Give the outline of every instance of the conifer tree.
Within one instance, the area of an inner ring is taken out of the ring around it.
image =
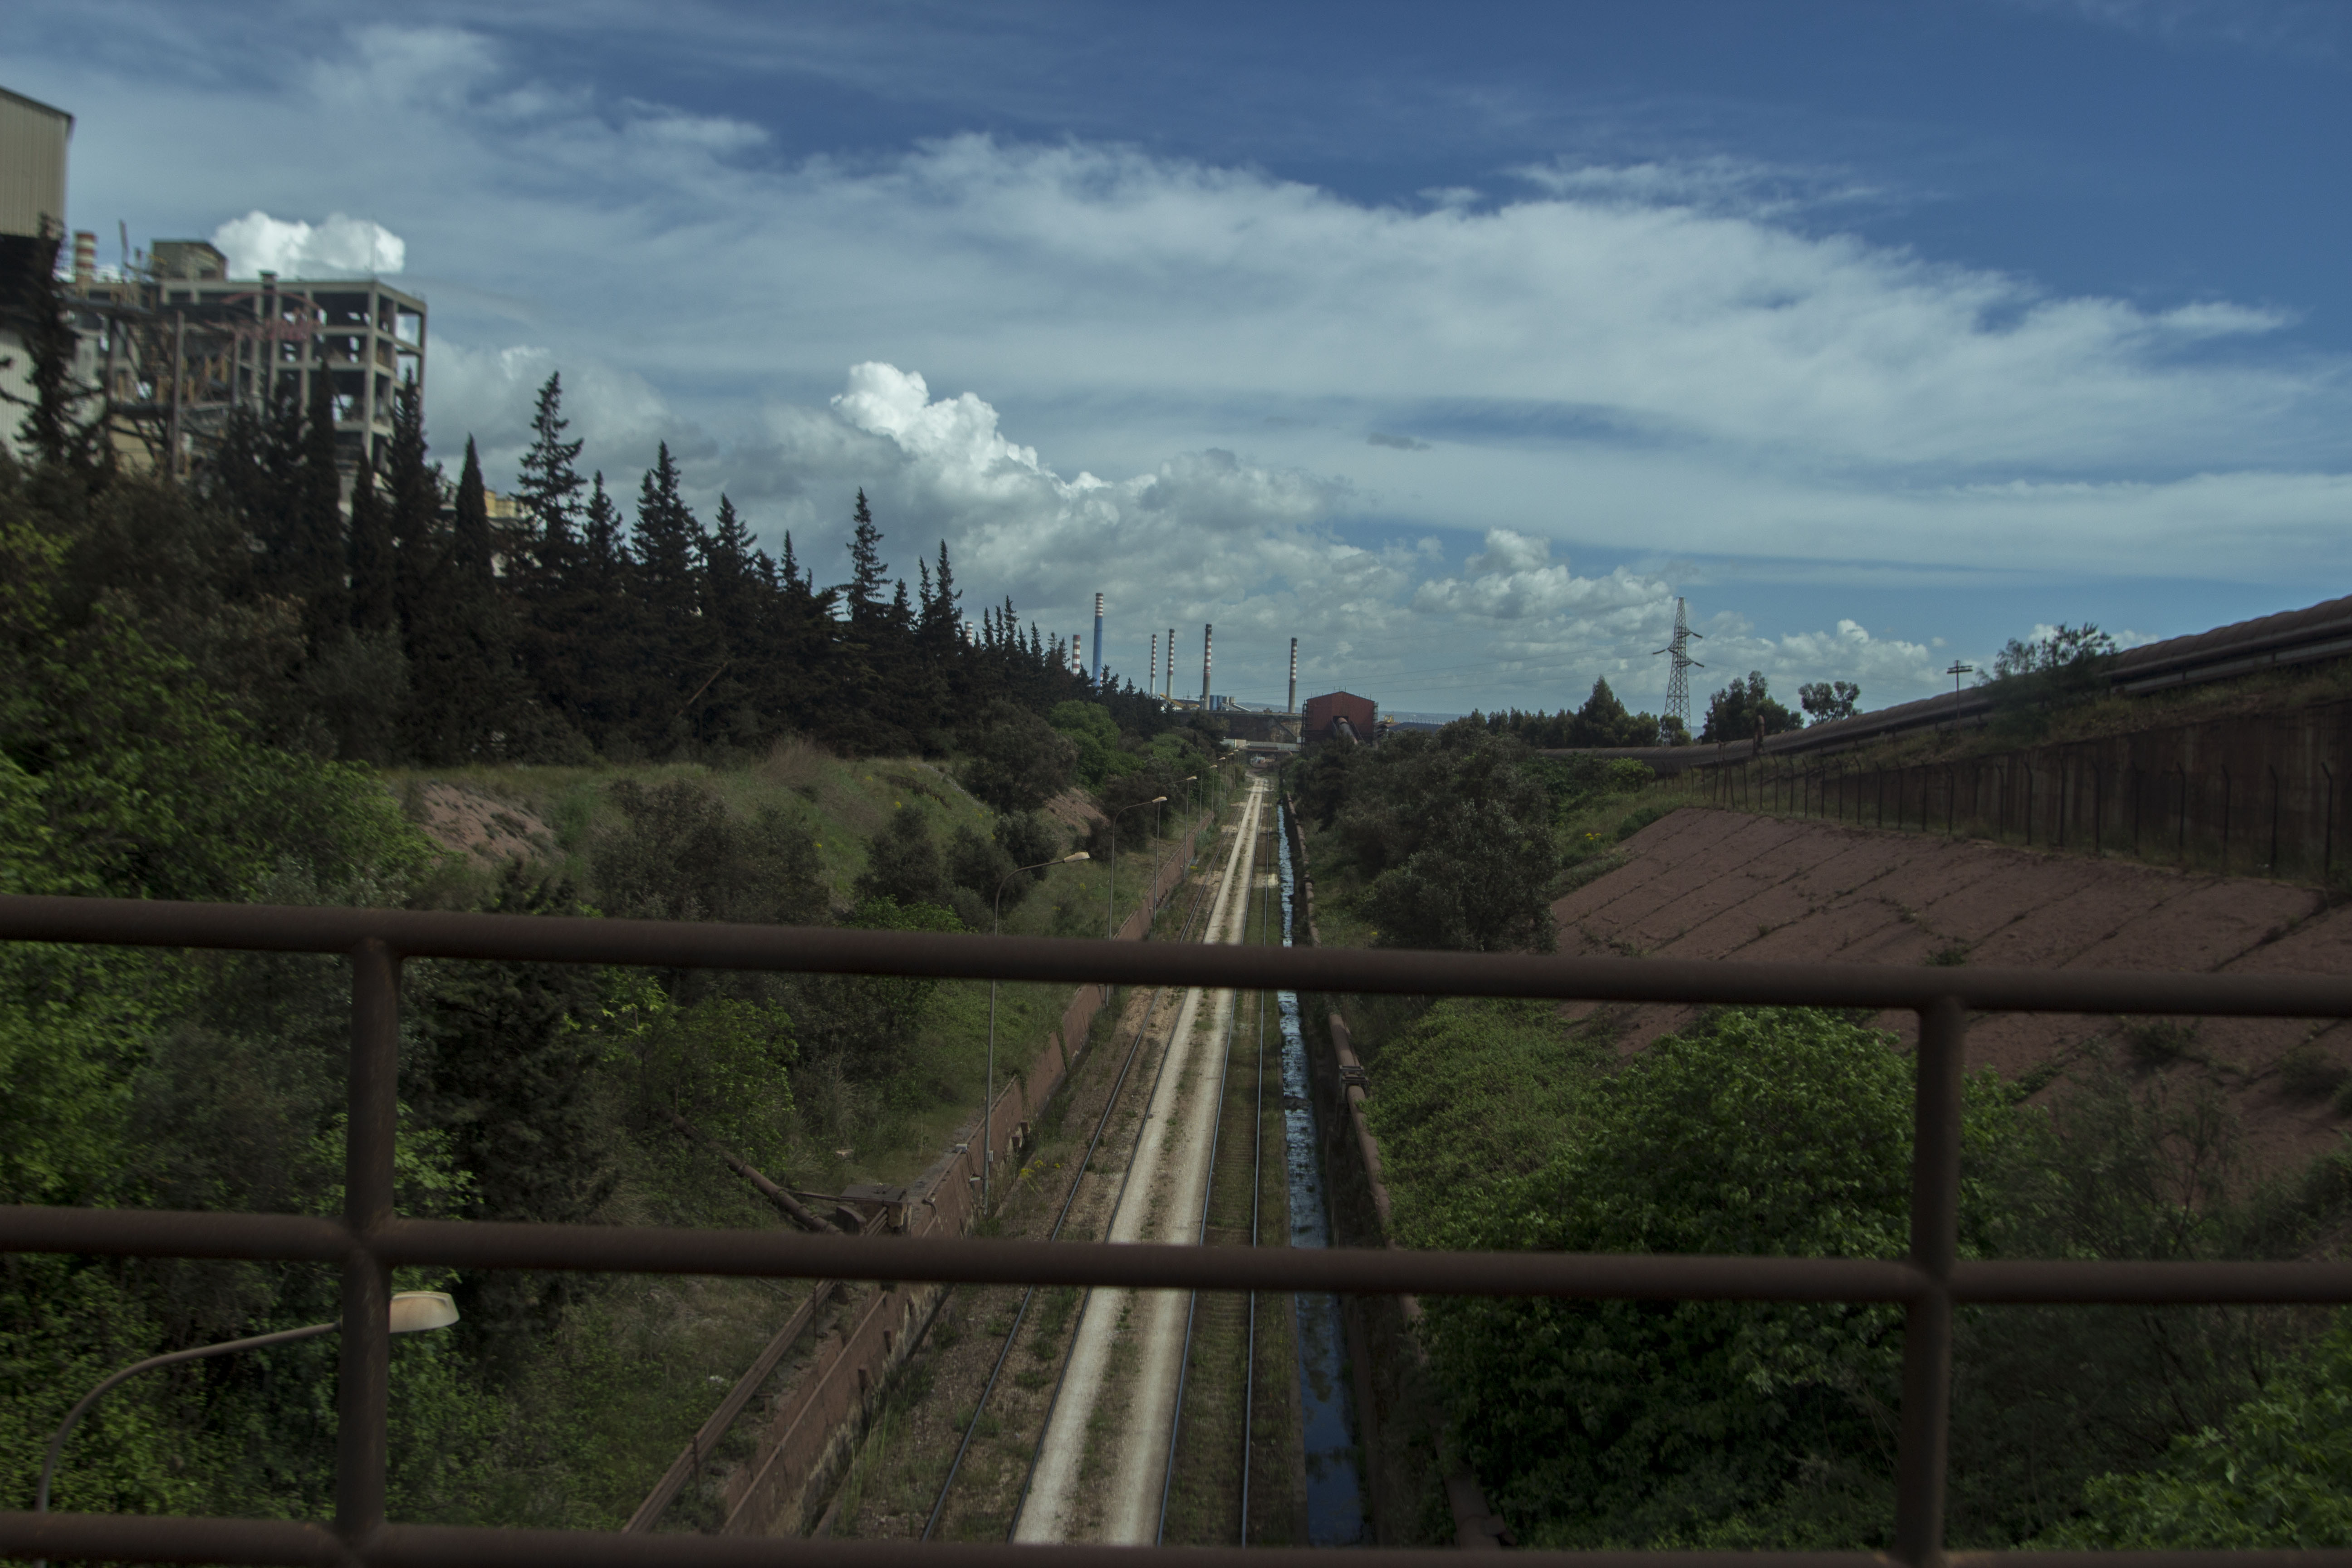
[[[310,375],[310,400],[301,424],[300,448],[288,521],[285,582],[305,602],[308,638],[314,652],[349,621],[345,575],[347,553],[341,509],[341,484],[331,377],[322,366]]]
[[[533,420],[533,439],[521,462],[515,491],[531,531],[529,552],[531,577],[541,580],[560,579],[572,567],[578,542],[574,538],[580,508],[579,492],[587,486],[575,465],[584,442],[562,439],[569,423],[561,414],[562,392],[560,373],[552,373],[539,391]]]
[[[397,625],[397,563],[391,517],[375,484],[373,465],[363,460],[355,467],[352,493],[348,558],[351,585],[351,626],[362,633],[392,631]]]
[[[878,556],[882,534],[876,523],[862,488],[857,490],[853,517],[853,535],[849,546],[852,566],[851,581],[845,585],[851,621],[862,625],[876,618],[884,606],[880,592],[889,568]]]
[[[455,521],[451,542],[451,563],[462,584],[462,595],[471,602],[485,599],[493,590],[493,546],[488,512],[487,495],[475,440],[467,437],[456,500]]]
[[[427,601],[440,569],[439,474],[427,465],[421,399],[414,383],[404,383],[396,394],[393,437],[387,462],[392,530],[396,554],[395,601],[401,626],[413,643],[416,629],[427,612]]]

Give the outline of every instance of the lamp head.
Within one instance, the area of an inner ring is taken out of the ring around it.
[[[1167,801],[1168,797],[1164,795],[1154,797],[1144,804],[1161,804]]]
[[[1078,851],[1065,857],[1060,863],[1068,864],[1090,859],[1089,852]]]
[[[390,1300],[390,1332],[404,1333],[437,1330],[447,1327],[458,1321],[459,1315],[449,1294],[436,1291],[409,1291],[395,1293]]]

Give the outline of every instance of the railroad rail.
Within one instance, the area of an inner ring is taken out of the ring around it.
[[[1047,1240],[1058,1241],[1116,1110],[1165,994],[1154,989],[1097,1121],[1084,1155],[1076,1162]],[[929,1542],[942,1519],[975,1434],[1040,1287],[1033,1283],[1024,1292],[981,1393],[965,1425],[958,1447],[919,1539]],[[1208,883],[1197,884],[1175,940],[1188,942],[1207,905]],[[1006,1525],[1007,1539],[1019,1517],[1020,1502],[1025,1500],[1055,1401],[1049,1399],[1045,1423],[1042,1423],[1021,1492]],[[1054,1393],[1058,1396],[1060,1384],[1058,1374]],[[1066,1370],[1066,1352],[1061,1362]]]
[[[2352,1017],[2352,978],[1692,962],[1159,943],[0,895],[0,940],[346,954],[354,978],[342,1217],[0,1205],[0,1250],[337,1264],[342,1272],[335,1518],[331,1523],[163,1516],[0,1513],[0,1553],[19,1557],[394,1568],[790,1563],[813,1568],[1034,1564],[1038,1550],[1013,1546],[747,1539],[403,1525],[385,1518],[389,1269],[408,1265],[1231,1290],[1607,1299],[1891,1302],[1907,1310],[1892,1552],[1747,1553],[1777,1568],[2094,1563],[2120,1553],[1946,1552],[1943,1543],[1953,1309],[1961,1303],[2352,1303],[2352,1262],[1966,1261],[1956,1258],[1962,1037],[1969,1012]],[[1918,1017],[1909,1253],[1902,1258],[1630,1256],[1090,1244],[401,1219],[393,1209],[400,965],[409,956],[1317,992],[1905,1008]],[[2352,1552],[2176,1551],[2128,1553],[2133,1568],[2352,1568]],[[1326,1562],[1312,1549],[1188,1549],[1204,1568],[1305,1568]],[[1531,1552],[1560,1563],[1724,1565],[1737,1552]],[[1135,1548],[1045,1548],[1072,1568],[1131,1568]],[[1388,1550],[1382,1562],[1435,1568],[1450,1551]]]

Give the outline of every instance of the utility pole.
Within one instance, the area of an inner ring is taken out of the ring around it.
[[[1671,654],[1671,668],[1659,738],[1660,744],[1671,743],[1669,721],[1679,721],[1685,737],[1689,735],[1689,703],[1687,669],[1706,667],[1689,657],[1688,643],[1692,637],[1704,637],[1688,627],[1685,599],[1678,595],[1675,602],[1675,621],[1669,648],[1654,651],[1654,655]]]
[[[1976,667],[1970,664],[1957,660],[1944,672],[1955,677],[1955,689],[1956,695],[1961,689],[1961,677],[1975,672]]]

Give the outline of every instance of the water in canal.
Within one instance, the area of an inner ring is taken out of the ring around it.
[[[1346,1545],[1362,1543],[1367,1536],[1361,1460],[1352,1401],[1352,1379],[1339,1300],[1319,1291],[1294,1296],[1305,1450],[1308,1544]],[[1291,1247],[1330,1247],[1331,1226],[1321,1161],[1322,1145],[1296,993],[1278,992]],[[1294,873],[1286,831],[1277,832],[1285,946],[1293,945]]]

